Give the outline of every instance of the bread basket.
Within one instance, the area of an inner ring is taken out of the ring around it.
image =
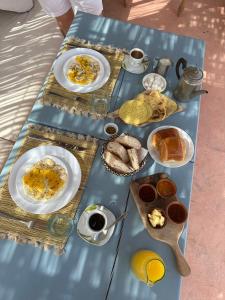
[[[141,162],[139,168],[139,169],[132,171],[128,173],[120,173],[109,166],[106,162],[104,158],[104,151],[106,150],[108,142],[113,142],[116,138],[120,136],[121,135],[115,135],[114,137],[106,142],[102,145],[101,155],[101,159],[103,160],[104,165],[107,170],[115,175],[120,176],[125,176],[123,177],[131,176],[139,172],[145,166],[147,159],[147,153],[144,158]],[[124,135],[128,135],[127,133],[124,133]],[[129,136],[133,136],[131,135],[129,133]]]

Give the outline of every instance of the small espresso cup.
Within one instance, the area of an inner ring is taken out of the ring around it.
[[[177,224],[181,224],[185,222],[187,220],[188,214],[186,207],[181,203],[177,201],[172,201],[167,207],[166,211],[167,215],[171,221],[172,219],[172,221]]]
[[[147,57],[142,49],[138,48],[134,48],[130,50],[129,55],[129,63],[132,65],[138,65],[142,63],[144,59],[148,58]]]
[[[105,229],[107,225],[107,222],[105,214],[99,211],[94,211],[89,217],[88,222],[88,226],[90,231],[95,232],[99,232]]]

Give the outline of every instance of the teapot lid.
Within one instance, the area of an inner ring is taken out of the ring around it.
[[[183,76],[185,80],[186,81],[187,81],[191,84],[199,84],[201,81],[203,77],[203,72],[200,68],[192,66],[188,66],[190,67],[185,68],[183,75]]]

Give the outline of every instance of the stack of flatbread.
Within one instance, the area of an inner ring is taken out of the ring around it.
[[[136,126],[146,125],[146,124],[154,122],[158,122],[163,120],[174,113],[182,110],[180,106],[174,101],[167,96],[162,94],[158,91],[152,91],[150,92],[144,92],[139,94],[133,99],[126,101],[119,109],[116,113],[117,113],[119,117],[124,123]]]

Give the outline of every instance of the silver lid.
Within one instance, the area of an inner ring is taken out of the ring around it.
[[[183,75],[184,80],[190,84],[196,85],[200,84],[203,78],[203,72],[200,68],[192,66],[185,68]]]

